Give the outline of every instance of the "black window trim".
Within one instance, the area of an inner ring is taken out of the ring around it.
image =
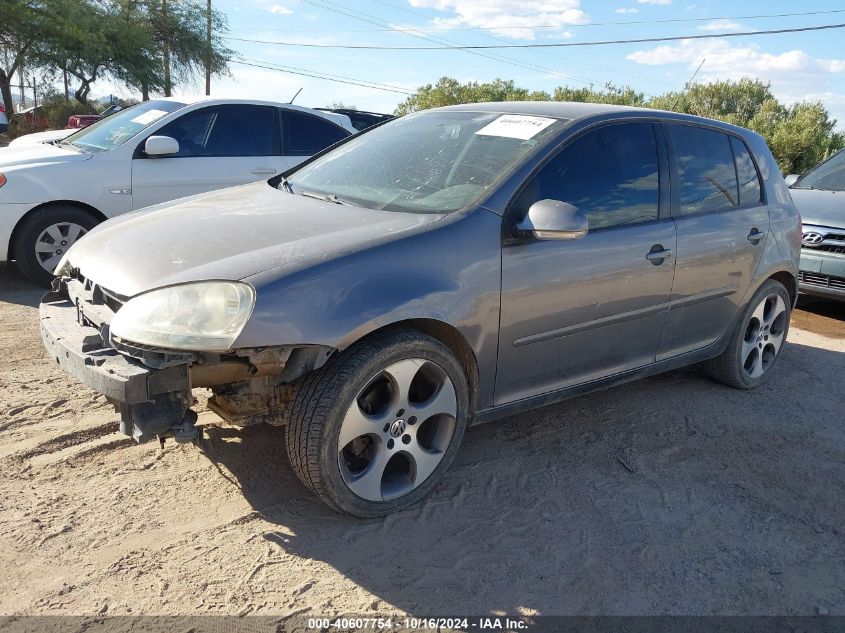
[[[668,160],[669,178],[671,194],[670,215],[674,219],[735,212],[767,205],[767,197],[765,183],[754,155],[745,140],[740,134],[716,125],[709,125],[693,121],[663,119],[659,122],[665,142]],[[733,160],[737,184],[737,193],[739,197],[739,205],[733,208],[684,214],[680,213],[680,183],[678,170],[675,169],[674,150],[666,127],[675,125],[698,128],[720,133],[727,137],[737,139],[746,149],[756,172],[761,194],[759,200],[755,203],[743,204],[739,188],[739,180],[736,159],[732,144],[728,142]]]
[[[165,123],[143,138],[133,152],[132,159],[158,160],[163,157],[152,157],[145,154],[144,146],[148,138],[156,135],[165,127],[185,116],[211,109],[219,109],[225,107],[247,107],[276,108],[276,106],[270,105],[250,103],[218,103],[216,104],[208,104],[183,113],[179,116]],[[274,136],[275,142],[274,153],[266,155],[245,156],[241,155],[229,156],[167,156],[162,158],[184,159],[189,158],[263,158],[283,156],[283,145],[281,137],[281,122],[278,117],[274,117],[275,132]]]
[[[349,137],[373,128],[369,128],[353,133],[348,130],[331,119],[309,112],[293,108],[289,108],[278,106],[279,115],[280,147],[282,156],[304,156],[309,157],[315,154],[306,151],[296,152],[287,152],[286,139],[286,117],[288,113],[293,112],[316,119],[320,121],[336,128],[347,135],[323,149],[318,152],[319,153],[333,147],[339,143],[346,141]]]
[[[557,146],[549,150],[546,155],[523,180],[515,190],[508,202],[503,217],[503,237],[506,243],[510,242],[511,227],[521,218],[515,218],[515,204],[521,194],[537,175],[543,169],[570,145],[588,134],[601,128],[635,123],[652,125],[658,157],[658,218],[640,222],[593,228],[589,228],[589,233],[617,230],[652,224],[664,221],[670,218],[671,188],[669,165],[669,157],[661,125],[662,119],[655,117],[643,117],[629,117],[603,120],[588,125],[562,140]]]

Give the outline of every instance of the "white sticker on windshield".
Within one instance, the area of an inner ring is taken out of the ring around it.
[[[520,115],[502,115],[487,125],[476,132],[477,135],[483,135],[505,137],[526,140],[531,138],[555,122],[555,119],[543,117]]]
[[[131,122],[137,123],[143,125],[148,125],[166,115],[166,111],[155,109],[151,109],[131,119]]]

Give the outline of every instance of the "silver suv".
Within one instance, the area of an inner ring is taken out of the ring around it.
[[[407,507],[431,491],[454,458],[467,426],[553,403],[575,395],[702,361],[709,375],[732,387],[751,389],[767,379],[783,347],[796,294],[801,222],[775,162],[761,137],[745,129],[685,115],[599,105],[537,102],[476,104],[438,109],[402,117],[354,137],[271,180],[176,201],[109,221],[92,230],[68,252],[40,308],[44,345],[64,369],[116,403],[123,432],[140,441],[169,437],[185,443],[198,437],[191,389],[209,388],[209,407],[231,424],[285,424],[289,461],[305,485],[335,509],[361,517],[378,516]]]

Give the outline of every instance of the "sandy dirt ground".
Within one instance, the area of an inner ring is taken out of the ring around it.
[[[296,479],[288,464],[280,428],[224,426],[209,412],[202,413],[208,439],[204,447],[149,444],[138,446],[117,434],[116,415],[99,396],[72,381],[43,353],[36,320],[39,291],[7,267],[0,272],[0,614],[435,614],[845,614],[845,430],[842,397],[845,368],[845,308],[818,302],[797,313],[789,344],[769,384],[751,393],[719,386],[692,370],[675,372],[469,430],[452,471],[429,499],[412,509],[380,520],[362,521],[341,517],[320,504]]]

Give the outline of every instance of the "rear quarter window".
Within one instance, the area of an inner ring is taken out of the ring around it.
[[[333,123],[317,116],[290,110],[283,112],[283,132],[285,155],[312,155],[317,153],[350,135],[348,131]]]

